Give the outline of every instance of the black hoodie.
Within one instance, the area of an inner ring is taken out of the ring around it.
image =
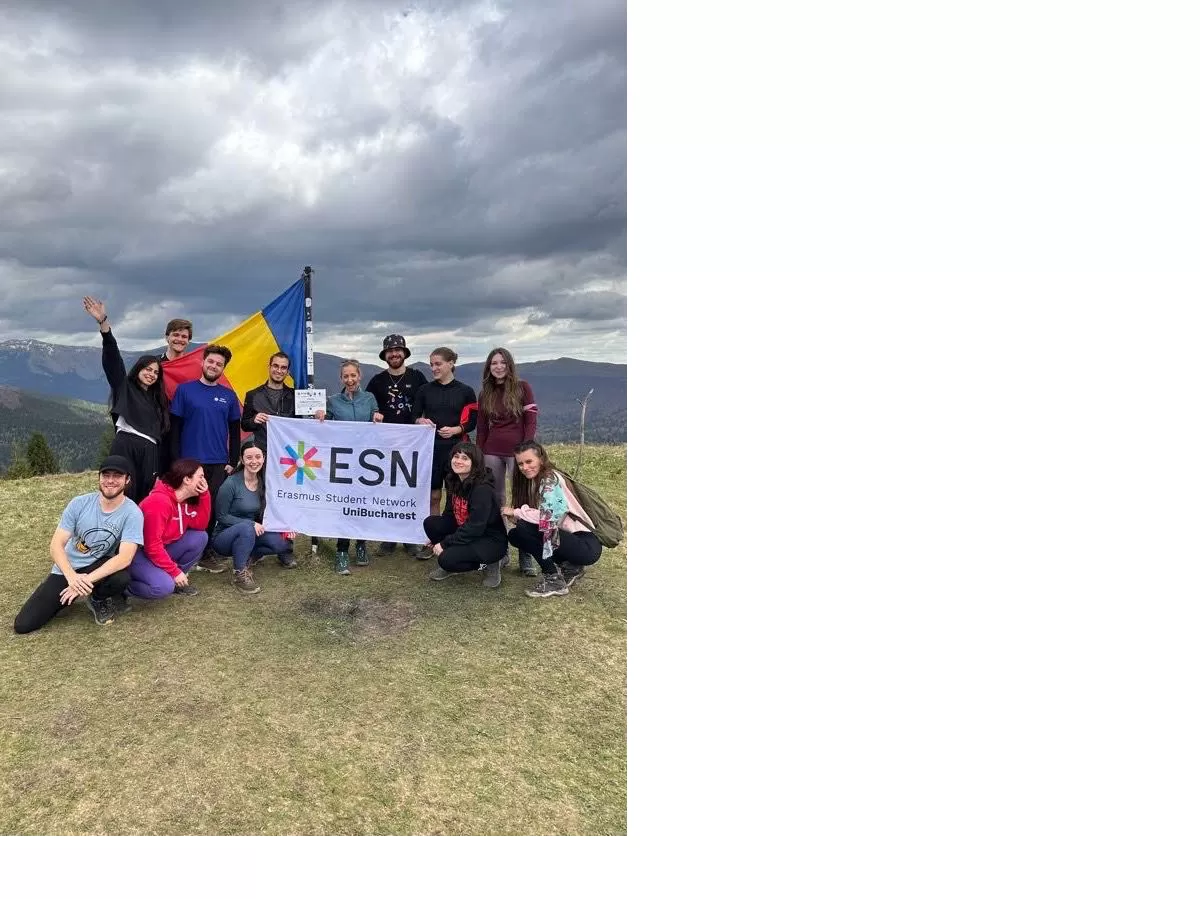
[[[112,391],[110,413],[115,427],[118,417],[123,417],[130,427],[156,441],[161,441],[163,429],[162,416],[153,396],[149,392],[130,382],[115,338],[111,331],[102,332],[102,364],[105,375]]]

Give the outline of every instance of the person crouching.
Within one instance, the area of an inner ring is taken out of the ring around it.
[[[208,543],[207,529],[212,511],[212,501],[203,465],[196,458],[177,459],[154,485],[150,493],[140,504],[144,522],[144,543],[138,548],[130,567],[129,595],[145,599],[161,599],[173,593],[189,596],[198,595],[199,590],[189,582],[188,573],[198,562]]]
[[[438,565],[429,573],[430,580],[442,580],[452,575],[478,570],[481,563],[485,565],[483,587],[495,588],[501,584],[500,560],[507,552],[507,541],[491,475],[485,464],[482,451],[475,444],[463,442],[454,447],[449,460],[449,473],[445,476],[446,499],[442,514],[429,516],[424,521],[424,528]]]

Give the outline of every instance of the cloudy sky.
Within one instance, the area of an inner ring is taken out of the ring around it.
[[[195,321],[198,340],[218,335],[270,301],[313,265],[316,351],[374,357],[385,334],[401,331],[419,357],[440,343],[455,347],[462,361],[480,360],[493,345],[508,345],[520,362],[564,356],[624,363],[626,356],[626,11],[622,0],[327,2],[9,0],[0,11],[0,340],[25,336],[71,344],[97,343],[95,327],[80,306],[86,292],[107,299],[123,347],[160,343],[165,319],[179,315]]]

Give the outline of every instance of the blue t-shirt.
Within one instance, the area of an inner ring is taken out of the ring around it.
[[[143,513],[134,501],[126,497],[114,511],[106,514],[100,509],[100,492],[93,492],[73,498],[63,511],[58,527],[71,532],[71,536],[65,547],[66,554],[73,569],[77,571],[118,552],[120,543],[127,542],[143,545]],[[64,574],[55,563],[50,571],[55,574]]]
[[[198,379],[178,385],[171,403],[170,413],[183,419],[180,435],[180,458],[193,458],[204,464],[227,464],[230,458],[229,435],[229,423],[240,422],[241,408],[236,393],[222,384],[208,386]]]

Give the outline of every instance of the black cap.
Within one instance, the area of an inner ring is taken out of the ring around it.
[[[384,340],[383,349],[379,354],[380,360],[385,361],[388,351],[395,349],[403,350],[405,355],[406,360],[411,356],[411,352],[406,345],[405,338],[401,335],[397,334],[393,334],[387,336]]]
[[[125,457],[113,454],[106,457],[99,466],[98,472],[111,471],[117,471],[126,475],[132,477],[134,473],[131,464]]]

